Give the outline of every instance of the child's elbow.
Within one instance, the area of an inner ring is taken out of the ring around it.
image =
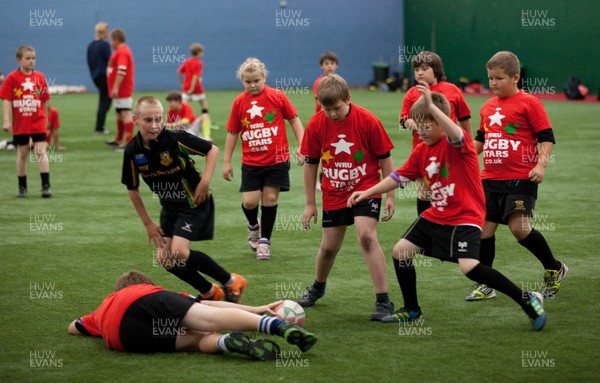
[[[69,324],[68,329],[69,334],[74,335],[82,335],[78,330],[76,327],[75,322],[76,324],[76,319]]]

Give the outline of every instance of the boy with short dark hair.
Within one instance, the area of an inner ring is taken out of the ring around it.
[[[533,227],[531,222],[537,197],[538,185],[543,181],[555,141],[550,121],[542,103],[539,99],[518,89],[517,85],[520,75],[520,64],[516,55],[507,51],[499,51],[486,64],[490,88],[496,96],[485,103],[480,112],[480,126],[475,139],[475,146],[478,153],[483,152],[483,168],[482,177],[486,200],[486,219],[483,229],[481,245],[481,263],[491,267],[495,256],[495,232],[499,224],[506,224],[519,243],[533,254],[544,267],[544,287],[541,293],[546,297],[552,297],[558,292],[562,280],[566,277],[568,270],[566,264],[554,258],[553,254],[543,235]],[[474,284],[465,299],[471,301],[493,298],[496,292],[487,285]]]
[[[458,122],[468,135],[473,137],[470,120],[471,116],[471,112],[461,91],[456,85],[446,81],[446,77],[442,60],[440,56],[433,52],[429,51],[422,51],[412,58],[412,66],[416,81],[424,81],[428,83],[432,92],[437,92],[443,94],[449,102],[450,108],[449,116],[454,122]],[[415,121],[418,122],[421,116],[417,115],[412,115],[410,112],[413,105],[422,96],[417,88],[411,87],[407,92],[403,100],[402,107],[400,114],[400,126],[404,129],[410,129],[412,134],[412,150],[420,143],[419,136],[414,129]],[[427,196],[427,186],[423,184],[423,180],[416,180],[417,192],[417,211],[419,215],[430,206],[430,202]]]
[[[320,66],[323,72],[315,81],[313,85],[313,90],[315,101],[315,114],[322,110],[317,98],[318,94],[318,84],[322,78],[328,75],[334,74],[339,64],[338,61],[338,56],[333,52],[327,50],[321,54],[320,59]]]
[[[30,46],[19,46],[16,52],[16,59],[19,67],[7,76],[0,89],[0,97],[3,101],[3,130],[13,134],[13,142],[17,149],[16,163],[18,180],[18,197],[27,197],[27,162],[30,146],[30,139],[33,143],[33,149],[37,160],[41,178],[42,188],[41,195],[45,198],[51,197],[49,167],[49,162],[47,154],[46,133],[46,127],[50,95],[45,77],[42,73],[34,70],[36,59],[36,53],[34,48]]]
[[[164,126],[171,128],[182,129],[191,134],[205,138],[199,134],[199,127],[203,117],[196,118],[196,117],[192,108],[189,104],[183,102],[182,93],[174,90],[167,95],[166,99],[169,103],[169,108],[167,114],[167,120]],[[207,138],[208,141],[212,142],[212,138]]]
[[[423,177],[430,189],[431,206],[420,215],[394,247],[393,252],[395,270],[404,300],[404,307],[393,314],[382,318],[382,322],[411,322],[421,318],[422,314],[417,298],[415,269],[411,259],[422,250],[426,255],[448,261],[457,262],[461,270],[469,279],[492,286],[510,297],[521,306],[531,320],[533,331],[542,330],[546,320],[546,314],[542,306],[543,298],[538,292],[524,292],[499,272],[479,263],[479,247],[485,212],[484,196],[479,173],[479,163],[472,139],[449,118],[449,105],[445,97],[438,93],[431,93],[427,82],[423,81],[416,87],[423,95],[411,110],[411,114],[417,114],[423,117],[416,127],[422,143],[417,146],[403,165],[376,185],[365,191],[355,192],[348,200],[348,206],[355,206],[374,195],[394,190],[398,186],[402,187],[410,181]]]
[[[352,191],[373,186],[381,179],[380,170],[387,174],[394,170],[390,151],[394,147],[379,119],[366,109],[350,102],[349,86],[341,76],[334,74],[323,78],[318,85],[318,100],[323,109],[309,120],[300,153],[305,156],[304,178],[306,199],[306,207],[302,216],[302,224],[308,229],[311,219],[316,223],[318,214],[316,205],[315,186],[319,164],[321,164],[323,175],[322,186],[323,214],[322,223],[323,229],[321,243],[317,254],[315,280],[298,301],[301,306],[310,307],[325,295],[326,282],[337,255],[342,246],[347,227],[355,224],[358,243],[367,264],[376,295],[375,309],[369,320],[379,320],[386,315],[393,313],[393,305],[388,296],[385,256],[377,238],[377,225],[382,205],[381,195],[376,196],[353,207],[347,207],[346,202]],[[394,192],[387,194],[384,210],[384,221],[390,220],[394,212]]]
[[[206,141],[185,132],[163,129],[163,109],[159,99],[151,96],[143,96],[136,101],[133,119],[139,129],[138,134],[127,144],[124,154],[122,173],[122,183],[127,186],[130,199],[146,230],[149,240],[153,241],[157,249],[156,260],[169,272],[198,290],[202,300],[220,300],[224,295],[228,302],[239,303],[247,282],[241,275],[227,272],[208,255],[200,251],[190,250],[190,241],[212,240],[214,229],[214,204],[210,189],[210,184],[218,158],[218,148]],[[139,175],[153,192],[158,194],[162,207],[159,226],[154,222],[147,212],[139,191]],[[189,156],[193,154],[207,158],[203,174],[196,168],[194,162]],[[216,284],[210,283],[200,273],[206,274],[221,283],[225,292]]]

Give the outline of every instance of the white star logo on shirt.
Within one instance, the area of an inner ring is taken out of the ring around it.
[[[496,113],[493,115],[489,116],[490,121],[490,125],[489,126],[496,124],[500,126],[502,126],[502,122],[501,119],[506,117],[498,112],[503,108],[496,108]]]
[[[256,116],[262,117],[262,111],[264,108],[265,107],[260,107],[256,105],[257,103],[257,101],[251,101],[252,107],[246,111],[250,114],[250,118],[254,118]]]
[[[25,82],[21,84],[24,91],[31,90],[29,91],[34,91],[34,85],[35,85],[31,80],[30,78],[26,78],[26,80]]]
[[[333,143],[330,145],[336,148],[334,155],[336,155],[341,152],[344,152],[348,154],[351,154],[350,147],[354,145],[354,143],[351,143],[344,140],[344,138],[347,136],[343,134],[337,135],[340,139],[337,143]]]
[[[430,159],[431,163],[424,169],[427,171],[429,179],[430,178],[431,179],[433,175],[438,174],[439,172],[440,163],[438,161],[436,164],[435,160],[438,158],[434,157],[431,157]]]

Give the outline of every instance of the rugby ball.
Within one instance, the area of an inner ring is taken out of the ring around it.
[[[289,300],[285,300],[273,309],[277,318],[282,319],[297,325],[302,326],[305,319],[305,313],[303,308],[297,302]]]

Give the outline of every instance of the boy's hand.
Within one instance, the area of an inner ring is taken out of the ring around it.
[[[305,162],[305,157],[300,153],[300,149],[298,148],[296,151],[295,155],[296,157],[296,162],[298,166],[303,166]]]
[[[364,200],[368,197],[370,196],[363,191],[357,191],[352,193],[347,202],[347,207],[351,208],[352,207],[356,205],[358,203]],[[387,202],[386,200],[386,204],[387,206]]]
[[[425,100],[425,103],[428,108],[432,104],[432,100],[430,88],[428,83],[424,81],[419,81],[416,87],[422,94]]]
[[[232,181],[233,177],[233,170],[231,164],[228,164],[224,163],[222,169],[222,175],[224,179],[228,181]]]
[[[253,312],[256,314],[261,315],[268,314],[272,316],[276,314],[273,310],[276,306],[282,303],[282,299],[278,301],[266,305],[258,306],[254,307]]]
[[[198,204],[205,202],[210,196],[210,187],[208,183],[201,180],[197,187],[195,191],[194,197],[194,201],[197,205]]]
[[[144,226],[147,232],[148,238],[148,245],[152,241],[157,248],[163,248],[166,244],[163,237],[164,233],[161,227],[152,221]]]
[[[10,121],[4,121],[3,126],[3,130],[7,132],[10,132],[11,130],[11,125]]]
[[[384,208],[384,212],[383,210],[384,216],[382,217],[382,221],[389,221],[393,216],[395,212],[395,209],[394,202],[393,198],[386,197],[385,207]]]
[[[544,177],[546,168],[542,165],[538,164],[529,172],[529,179],[533,182],[538,184],[543,182]]]
[[[309,230],[310,228],[310,223],[312,217],[313,219],[313,223],[316,224],[317,222],[318,215],[317,210],[315,205],[307,205],[303,213],[302,218],[302,223],[305,230]]]

